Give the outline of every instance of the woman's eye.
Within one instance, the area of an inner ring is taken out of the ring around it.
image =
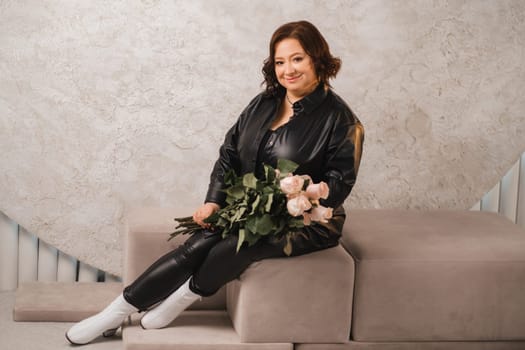
[[[295,57],[294,60],[296,62],[301,62],[303,59],[303,57]]]
[[[281,65],[284,63],[281,61],[277,61],[276,60],[275,65]]]

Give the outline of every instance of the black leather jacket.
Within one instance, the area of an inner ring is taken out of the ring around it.
[[[330,192],[329,197],[320,204],[334,208],[334,217],[341,216],[342,220],[333,233],[340,233],[344,219],[343,202],[350,193],[355,182],[361,157],[364,138],[364,128],[358,119],[344,101],[331,90],[326,88],[322,83],[310,94],[293,104],[294,114],[290,121],[277,129],[266,142],[265,149],[267,163],[275,167],[278,158],[288,159],[300,164],[295,174],[309,174],[315,183],[324,181],[328,184]],[[256,171],[257,156],[262,139],[276,115],[284,95],[278,96],[271,96],[261,93],[254,98],[241,114],[237,121],[226,134],[224,142],[220,148],[220,154],[211,174],[209,186],[205,201],[225,206],[225,193],[219,190],[224,188],[223,176],[230,169],[234,169],[238,175]]]

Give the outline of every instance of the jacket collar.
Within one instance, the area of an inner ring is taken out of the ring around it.
[[[300,100],[295,102],[292,106],[294,112],[294,116],[297,116],[303,113],[309,114],[314,110],[322,103],[325,98],[327,94],[327,89],[325,89],[325,85],[323,83],[319,83],[315,90],[311,93]]]

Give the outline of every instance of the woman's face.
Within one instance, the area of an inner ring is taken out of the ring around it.
[[[291,38],[286,38],[276,44],[274,62],[275,60],[275,72],[279,83],[287,89],[287,93],[295,97],[302,97],[314,90],[318,82],[318,78],[311,58],[306,53],[298,40]]]

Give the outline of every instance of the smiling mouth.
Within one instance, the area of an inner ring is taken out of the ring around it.
[[[293,82],[300,78],[301,76],[302,75],[297,75],[299,76],[291,77],[286,78],[287,82]]]

